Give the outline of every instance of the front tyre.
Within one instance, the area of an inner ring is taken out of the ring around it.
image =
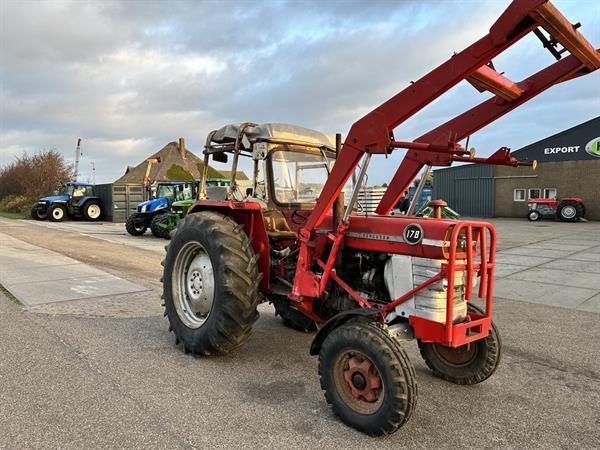
[[[65,206],[61,204],[54,204],[49,207],[47,215],[51,222],[59,222],[63,221],[67,214],[67,210]]]
[[[34,205],[31,210],[30,215],[31,213],[31,218],[35,220],[42,221],[46,219],[47,218],[47,214],[45,213],[41,213],[37,205]]]
[[[95,200],[90,200],[84,204],[83,209],[83,215],[86,221],[99,221],[102,215],[102,210],[101,206],[99,202]]]
[[[495,371],[500,363],[502,345],[500,335],[492,321],[488,336],[484,338],[457,348],[446,347],[436,343],[424,343],[419,340],[418,344],[422,357],[435,376],[459,385],[471,385],[486,381]],[[470,311],[483,314],[481,310],[469,303],[468,307]]]
[[[258,256],[254,253],[250,241],[240,225],[228,217],[215,212],[205,211],[189,214],[180,224],[167,249],[163,274],[163,295],[167,317],[177,342],[182,344],[183,351],[198,355],[210,355],[225,354],[237,348],[249,337],[253,322],[259,317],[256,308],[260,300],[259,285],[262,277],[257,266]]]
[[[159,238],[163,238],[167,239],[169,236],[169,232],[164,226],[160,226],[166,224],[167,216],[166,212],[161,214],[158,214],[153,217],[150,226],[151,231],[154,236]]]
[[[145,221],[140,219],[137,213],[130,215],[127,219],[125,227],[128,233],[133,236],[140,236],[144,234],[147,230],[147,226]]]
[[[538,210],[533,210],[528,213],[528,220],[531,221],[537,221],[541,219],[541,215]]]
[[[319,370],[321,385],[328,403],[344,423],[370,435],[379,436],[393,433],[407,421],[416,405],[417,391],[415,371],[404,350],[388,333],[374,323],[359,320],[346,322],[333,330],[324,341],[319,354]]]

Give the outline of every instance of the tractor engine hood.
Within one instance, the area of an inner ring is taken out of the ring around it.
[[[165,197],[156,199],[145,201],[138,204],[138,212],[143,213],[152,213],[159,210],[168,208],[168,201]]]
[[[68,195],[57,195],[53,196],[48,196],[39,198],[38,202],[41,203],[47,203],[64,202],[68,201],[71,197]]]

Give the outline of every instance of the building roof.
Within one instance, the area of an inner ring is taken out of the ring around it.
[[[184,181],[191,178],[193,180],[200,178],[204,166],[203,161],[190,151],[184,148],[185,156],[184,158],[179,151],[179,144],[176,142],[170,142],[159,151],[149,156],[141,162],[136,167],[128,166],[123,176],[114,181],[114,184],[141,184],[145,175],[147,167],[146,159],[155,158],[160,158],[161,162],[152,164],[149,177],[151,182],[160,181]],[[221,178],[224,176],[218,171],[209,165],[208,177]]]

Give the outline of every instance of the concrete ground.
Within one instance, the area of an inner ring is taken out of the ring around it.
[[[0,448],[179,448],[230,447],[325,448],[408,447],[415,448],[488,447],[519,448],[600,447],[600,317],[598,313],[600,225],[594,222],[571,224],[494,219],[499,236],[498,279],[496,286],[495,319],[503,339],[503,359],[497,373],[485,383],[470,387],[455,386],[431,376],[412,343],[405,346],[418,373],[419,403],[410,421],[394,435],[383,439],[369,438],[341,424],[325,403],[317,378],[317,359],[307,354],[312,336],[284,328],[269,305],[260,305],[260,318],[249,341],[238,351],[226,357],[196,359],[176,349],[159,305],[162,242],[150,236],[131,239],[111,224],[70,223],[45,225],[28,221],[0,220],[1,245],[37,245],[149,290],[144,292],[23,306],[12,304],[8,296],[0,293]]]

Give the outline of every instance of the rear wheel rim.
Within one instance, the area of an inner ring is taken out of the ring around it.
[[[333,365],[333,376],[336,389],[343,402],[350,408],[359,414],[368,415],[374,414],[381,408],[385,394],[384,385],[379,372],[374,363],[365,355],[361,352],[355,351],[347,351],[339,354]]]
[[[564,218],[569,219],[573,218],[577,215],[576,208],[573,206],[570,205],[563,207],[561,211],[561,214]]]
[[[433,344],[433,349],[437,356],[447,364],[454,367],[462,367],[467,366],[473,362],[477,356],[478,352],[478,348],[476,343],[471,343],[456,348],[448,347],[437,344]]]
[[[206,321],[213,307],[215,287],[213,265],[204,247],[198,242],[194,241],[185,244],[177,254],[172,277],[174,303],[177,314],[183,323],[189,328],[196,329],[201,327]]]
[[[100,209],[98,205],[94,204],[93,204],[89,206],[87,210],[88,216],[93,219],[97,219],[100,215]]]

